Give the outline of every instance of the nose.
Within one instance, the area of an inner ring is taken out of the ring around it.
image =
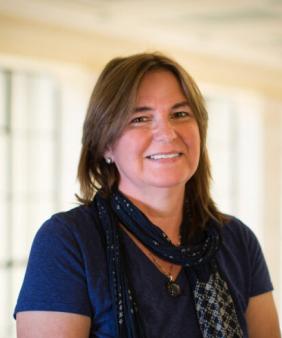
[[[170,120],[163,120],[157,122],[154,128],[154,137],[156,141],[163,142],[170,142],[174,140],[177,137],[175,129]]]

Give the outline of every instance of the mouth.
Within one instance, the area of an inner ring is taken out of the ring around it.
[[[176,153],[160,153],[147,156],[145,157],[152,160],[171,159],[176,158],[182,156],[182,153],[178,152],[174,152]]]

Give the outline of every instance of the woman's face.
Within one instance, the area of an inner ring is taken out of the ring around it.
[[[157,70],[146,73],[140,84],[137,94],[135,108],[124,130],[118,140],[104,154],[112,158],[120,175],[119,189],[126,194],[133,195],[153,191],[157,188],[164,188],[179,187],[184,189],[186,183],[196,171],[198,165],[200,153],[200,138],[198,125],[185,96],[176,78],[171,72],[164,70]]]

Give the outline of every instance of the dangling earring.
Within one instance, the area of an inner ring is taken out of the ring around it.
[[[113,162],[112,158],[110,157],[105,157],[105,160],[107,164],[112,164]]]

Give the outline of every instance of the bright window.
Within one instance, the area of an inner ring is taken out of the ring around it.
[[[12,336],[14,329],[14,323],[11,316],[22,280],[26,264],[31,241],[38,227],[57,207],[57,197],[58,177],[56,168],[60,150],[60,144],[58,134],[60,117],[59,100],[59,93],[55,81],[47,76],[25,72],[16,72],[8,70],[0,70],[0,148],[1,164],[0,187],[0,297],[0,315],[1,321],[0,334],[8,338]]]

